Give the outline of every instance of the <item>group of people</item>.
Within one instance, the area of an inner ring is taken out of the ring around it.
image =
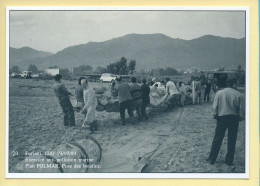
[[[64,126],[75,126],[75,120],[74,111],[75,109],[86,115],[85,119],[83,123],[82,127],[89,127],[92,133],[97,130],[97,126],[95,118],[96,112],[96,108],[98,104],[94,89],[89,86],[88,81],[85,77],[80,77],[75,92],[77,103],[74,109],[68,96],[72,95],[65,87],[61,82],[62,76],[59,74],[55,76],[55,83],[53,87],[55,94],[59,101],[61,107],[64,114]],[[138,85],[136,77],[131,77],[131,83],[123,82],[121,77],[117,77],[116,81],[112,82],[112,93],[118,96],[119,107],[121,120],[123,125],[125,125],[125,111],[127,110],[131,122],[135,121],[134,120],[134,115],[133,111],[135,110],[139,120],[140,121],[145,118],[147,121],[148,117],[146,110],[147,107],[150,103],[150,86],[155,88],[159,87],[157,86],[155,77],[148,85],[146,79],[142,79],[142,85]],[[168,106],[170,108],[177,105],[183,106],[185,101],[186,93],[186,89],[184,83],[180,82],[176,85],[170,78],[166,78],[166,82],[164,83],[165,89],[165,94],[167,95],[167,99],[166,103]],[[201,83],[199,81],[195,81],[196,98],[194,98],[200,102],[200,98],[202,87]],[[205,93],[210,88],[210,82],[206,88]],[[207,101],[209,101],[209,96],[204,95],[207,97]]]
[[[225,162],[229,166],[233,164],[239,121],[244,120],[245,108],[245,103],[243,94],[236,90],[237,86],[237,83],[235,79],[227,79],[227,87],[217,92],[215,96],[212,108],[214,117],[217,121],[217,124],[209,158],[207,160],[210,164],[214,164],[216,161],[225,133],[228,129],[228,147]],[[135,109],[139,120],[148,119],[146,109],[150,102],[150,86],[146,83],[146,79],[142,79],[142,84],[138,85],[136,77],[131,77],[131,83],[123,82],[119,76],[112,84],[112,91],[118,95],[120,114],[122,125],[125,125],[125,111],[127,111],[132,122],[134,116],[133,112]],[[91,132],[92,133],[97,130],[97,125],[95,119],[97,103],[97,98],[93,88],[89,86],[87,79],[80,77],[75,92],[77,103],[76,107],[80,108],[80,112],[85,115],[85,118],[82,127],[89,127]],[[75,126],[74,110],[70,101],[69,96],[72,95],[61,82],[61,75],[55,75],[55,83],[53,86],[54,92],[59,101],[61,107],[64,115],[64,126]],[[184,85],[181,81],[176,87],[176,84],[168,78],[166,78],[165,91],[167,98],[167,103],[170,105],[176,103],[176,100],[180,100],[182,106],[185,100],[186,90]],[[200,104],[201,100],[201,93],[203,86],[205,87],[204,98],[205,101],[209,102],[209,94],[211,87],[210,81],[205,82],[205,78],[198,79],[193,80],[193,84],[195,91],[195,100],[197,99]],[[154,85],[155,78],[149,85]]]
[[[203,78],[195,78],[192,82],[192,86],[194,89],[195,90],[194,93],[193,98],[194,96],[193,103],[194,104],[201,104],[202,100],[202,93],[204,96],[204,102],[208,101],[209,103],[210,99],[211,83],[212,85],[211,80],[207,80]]]
[[[159,82],[163,85],[166,90],[167,91],[165,91],[168,96],[166,103],[167,103],[169,107],[178,106],[184,106],[187,94],[191,94],[193,104],[201,104],[202,100],[202,95],[204,95],[204,102],[210,102],[211,81],[206,79],[206,78],[201,77],[195,78],[192,77],[190,82],[190,86],[185,86],[185,85],[182,81],[176,82],[170,80],[170,78],[166,78],[166,82],[164,81]],[[152,87],[155,83],[155,87],[158,87],[155,82],[156,80],[154,77],[151,82]],[[189,87],[191,88],[186,88]]]
[[[90,87],[87,79],[83,77],[79,77],[78,84],[75,90],[75,95],[77,103],[74,109],[68,96],[72,95],[65,87],[61,82],[62,76],[59,74],[55,76],[55,82],[53,86],[54,93],[58,99],[64,115],[64,126],[75,126],[75,119],[74,110],[79,111],[86,116],[85,117],[82,126],[90,129],[91,133],[97,130],[96,113],[96,108],[98,104],[96,95],[94,89]],[[137,84],[137,79],[134,77],[131,78],[131,84],[125,83],[127,82],[122,82],[120,77],[115,80],[117,81],[114,85],[113,90],[118,94],[118,98],[120,111],[120,115],[123,125],[125,125],[125,109],[128,113],[132,122],[134,116],[133,111],[136,110],[139,120],[142,120],[143,118],[148,119],[146,108],[150,103],[150,99],[149,95],[150,93],[150,89],[146,82],[145,78],[142,81],[142,85]]]
[[[75,90],[75,94],[77,101],[76,109],[77,108],[79,108],[81,113],[85,115],[85,119],[84,119],[82,127],[89,127],[91,132],[92,133],[97,130],[97,124],[95,119],[96,115],[97,100],[95,92],[89,85],[87,79],[83,77],[82,77],[78,79],[78,84]],[[72,95],[65,87],[61,82],[62,75],[58,74],[55,77],[55,82],[53,86],[53,89],[55,94],[58,99],[63,112],[64,118],[64,126],[75,126],[75,122],[74,109],[69,98],[70,95]]]
[[[125,125],[125,111],[126,109],[130,118],[131,122],[133,122],[133,118],[134,116],[133,112],[135,109],[139,120],[142,120],[143,118],[148,119],[148,116],[146,110],[147,107],[150,103],[150,95],[149,97],[150,92],[150,88],[147,84],[145,79],[142,80],[142,85],[137,84],[137,80],[135,77],[131,77],[131,82],[129,85],[127,82],[123,82],[121,77],[117,77],[119,78],[116,78],[116,82],[113,82],[112,87],[112,91],[116,92],[118,96],[119,105],[121,121],[122,121],[122,125]]]

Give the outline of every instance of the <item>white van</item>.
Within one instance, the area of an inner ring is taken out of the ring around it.
[[[102,82],[111,82],[116,79],[116,76],[112,74],[108,73],[105,73],[101,75],[100,80]]]

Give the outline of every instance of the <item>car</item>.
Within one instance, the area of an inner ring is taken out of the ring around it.
[[[31,77],[34,78],[40,78],[42,76],[39,74],[32,74]]]
[[[11,79],[12,78],[19,78],[20,77],[19,74],[17,74],[13,72],[10,74]]]
[[[100,78],[100,81],[103,82],[111,82],[115,80],[116,78],[116,76],[112,74],[108,73],[103,73]]]

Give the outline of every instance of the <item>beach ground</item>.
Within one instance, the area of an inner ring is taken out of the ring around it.
[[[149,119],[137,122],[133,125],[128,122],[124,127],[120,123],[119,113],[109,113],[105,111],[97,113],[97,119],[99,130],[92,135],[101,145],[103,152],[103,159],[108,155],[114,154],[118,159],[128,157],[136,161],[135,158],[147,157],[146,166],[142,168],[142,172],[153,173],[161,172],[174,173],[223,173],[228,172],[241,173],[245,173],[245,122],[240,122],[236,148],[235,158],[234,161],[235,169],[229,170],[224,164],[224,160],[227,147],[227,133],[224,139],[216,164],[210,165],[205,161],[209,154],[216,124],[216,122],[211,115],[211,108],[212,102],[208,103],[203,102],[202,105],[189,105],[169,110],[164,109],[166,108],[149,109]],[[49,151],[61,144],[68,142],[73,138],[79,139],[84,137],[90,133],[87,129],[82,129],[83,115],[75,111],[76,127],[63,127],[63,114],[57,99],[54,94],[52,89],[53,81],[49,80],[19,79],[10,79],[9,92],[9,169],[25,158],[24,151]],[[63,81],[68,90],[74,93],[77,81]],[[109,87],[109,84],[93,83],[89,83],[93,86],[104,86]],[[109,171],[120,170],[120,165],[117,165]],[[71,97],[72,104],[75,104],[75,98]],[[18,152],[18,155],[14,155],[10,152]]]

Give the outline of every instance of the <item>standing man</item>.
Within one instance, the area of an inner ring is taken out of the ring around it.
[[[205,101],[209,102],[210,98],[211,83],[211,82],[209,79],[205,85],[204,99],[204,103]]]
[[[138,118],[140,122],[142,118],[141,112],[142,100],[142,93],[141,86],[136,83],[137,79],[135,77],[131,77],[131,81],[132,83],[130,85],[130,92],[132,99],[132,101],[133,111],[135,108],[138,116]]]
[[[94,131],[97,131],[97,125],[95,120],[96,114],[97,100],[95,92],[92,87],[89,87],[88,82],[86,79],[83,79],[81,82],[82,86],[84,90],[83,92],[84,104],[85,104],[82,110],[81,111],[82,114],[86,114],[86,117],[83,123],[82,127],[85,127],[85,124],[89,124],[90,125],[90,129],[91,133],[94,133]]]
[[[200,79],[199,81],[195,81],[195,105],[198,101],[200,105],[201,103],[201,98],[202,88],[203,90],[202,81],[204,80]]]
[[[132,98],[130,93],[130,89],[129,85],[125,82],[122,83],[121,81],[121,77],[119,77],[116,79],[117,83],[115,86],[115,89],[118,94],[119,105],[120,109],[120,116],[122,121],[122,125],[125,125],[125,110],[127,109],[130,119],[133,120],[133,112],[131,106],[131,100]]]
[[[167,96],[168,95],[169,96],[167,100],[168,105],[171,107],[172,107],[176,104],[178,103],[179,96],[179,92],[174,82],[170,81],[170,78],[167,77],[166,80],[166,88],[165,92]]]
[[[55,94],[58,99],[64,115],[64,126],[75,126],[75,122],[74,111],[71,102],[69,98],[69,95],[73,95],[65,88],[65,85],[61,83],[61,79],[62,77],[60,74],[56,74],[54,78],[55,78],[55,84],[54,82],[53,89]]]
[[[181,80],[179,83],[179,91],[181,95],[181,99],[180,101],[182,108],[184,105],[184,104],[186,97],[186,89],[184,84]]]
[[[85,80],[85,77],[80,77],[78,80],[78,84],[75,90],[75,94],[77,102],[76,107],[77,110],[75,111],[80,111],[84,106],[83,90],[83,88],[81,84],[81,82],[84,78]]]
[[[141,112],[142,116],[146,118],[147,121],[148,117],[148,116],[146,112],[146,108],[150,103],[150,88],[146,83],[146,79],[143,79],[142,82],[143,83],[141,87],[142,93],[142,101]]]
[[[206,82],[206,77],[203,71],[200,71],[200,77],[201,83],[203,86]]]
[[[217,92],[212,106],[213,110],[214,118],[217,119],[217,125],[215,131],[215,135],[212,144],[210,155],[207,160],[210,164],[214,164],[216,160],[223,140],[226,130],[228,130],[228,144],[227,152],[225,160],[225,165],[231,166],[233,163],[236,142],[239,123],[239,121],[244,120],[245,108],[245,102],[243,94],[242,94],[236,90],[236,83],[237,85],[236,79],[227,79],[227,88],[224,89]]]

